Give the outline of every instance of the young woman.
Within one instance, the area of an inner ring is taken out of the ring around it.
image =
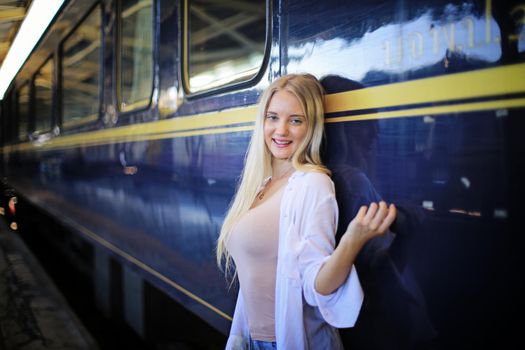
[[[353,263],[362,246],[370,239],[385,232],[396,217],[396,208],[383,202],[361,207],[334,251],[338,211],[329,170],[322,164],[319,153],[324,130],[323,89],[315,76],[290,74],[278,79],[270,85],[261,97],[259,112],[248,151],[240,185],[223,224],[218,242],[217,257],[220,266],[224,261],[227,275],[234,261],[240,287],[227,349],[343,349],[336,327],[352,327],[356,321],[363,299],[363,293]]]

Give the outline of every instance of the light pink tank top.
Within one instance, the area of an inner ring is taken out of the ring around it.
[[[279,230],[280,205],[284,186],[268,199],[242,216],[234,227],[225,245],[235,262],[241,289],[245,303],[245,307],[252,339],[266,341],[275,341],[275,288]]]

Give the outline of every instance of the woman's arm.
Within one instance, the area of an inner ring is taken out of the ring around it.
[[[370,207],[362,206],[355,217],[350,223],[345,233],[342,237],[339,244],[329,259],[323,264],[318,273],[315,280],[315,290],[322,295],[327,295],[332,293],[346,281],[356,257],[361,249],[368,240],[385,233],[396,217],[396,208],[392,203],[388,208],[386,203],[382,201],[378,204],[371,202]]]

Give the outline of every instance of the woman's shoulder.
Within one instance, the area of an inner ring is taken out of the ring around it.
[[[331,183],[332,181],[329,175],[328,175],[324,172],[317,170],[306,171],[302,171],[298,170],[292,175],[293,177],[302,178],[304,182],[305,181],[322,182]]]
[[[325,173],[318,171],[310,171],[306,172],[298,171],[292,177],[303,185],[308,187],[309,190],[318,191],[328,191],[333,192],[334,186],[332,179]]]

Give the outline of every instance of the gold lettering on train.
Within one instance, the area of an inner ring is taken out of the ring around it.
[[[476,18],[470,15],[463,18],[458,21],[451,22],[440,25],[432,23],[428,30],[428,35],[420,30],[416,31],[400,31],[407,33],[383,41],[383,46],[385,58],[384,61],[387,67],[403,63],[403,58],[409,58],[413,60],[421,59],[427,53],[434,55],[443,55],[444,44],[448,52],[453,52],[464,51],[468,49],[481,48],[500,43],[501,38],[493,33],[493,8],[492,0],[485,0],[484,13],[481,18]],[[518,28],[525,24],[525,4],[520,4],[513,8],[509,14],[516,22]],[[525,34],[515,33],[509,33],[509,40],[514,41],[525,38]],[[405,50],[409,52],[409,55],[404,55]],[[478,36],[476,41],[476,32]]]
[[[447,43],[447,47],[449,51],[453,51],[456,49],[455,38],[455,34],[456,32],[455,27],[455,23],[451,23],[448,25],[446,25],[442,27],[442,32],[444,36],[445,42]]]
[[[521,4],[516,6],[511,10],[510,14],[514,17],[517,14],[521,14],[521,17],[517,18],[516,17],[515,23],[518,25],[525,25],[525,4]]]
[[[432,24],[430,31],[432,38],[433,46],[432,44],[433,49],[432,50],[434,54],[438,54],[440,45],[439,42],[439,32],[435,26],[433,25]]]
[[[403,37],[401,36],[400,35],[397,39],[398,52],[395,63],[401,63],[403,58]]]
[[[516,6],[512,9],[510,13],[511,15],[515,20],[516,27],[518,28],[525,25],[525,4],[521,4]],[[522,31],[522,33],[516,33],[509,36],[509,40],[512,41],[518,41],[522,39],[525,39],[525,31]]]
[[[386,66],[390,66],[391,64],[391,44],[389,40],[386,40],[383,42],[385,54],[385,64]]]
[[[473,18],[471,17],[473,16],[466,16],[462,21],[463,26],[466,28],[467,40],[467,44],[469,48],[473,48],[475,46],[475,42],[474,23],[475,23]]]
[[[415,60],[423,55],[423,35],[419,32],[412,32],[414,33],[410,33],[411,38],[410,42],[411,50],[411,55]]]
[[[485,5],[485,41],[488,45],[491,41],[491,30],[492,10],[492,0],[486,0]]]

